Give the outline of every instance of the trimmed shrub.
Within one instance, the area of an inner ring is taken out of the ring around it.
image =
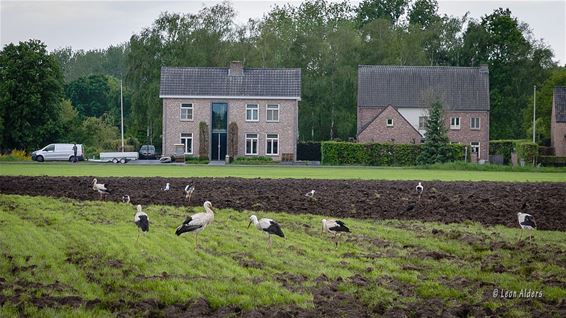
[[[538,162],[542,164],[541,165],[545,166],[566,167],[566,157],[552,156],[541,156],[538,158]]]
[[[255,156],[251,157],[236,157],[234,161],[233,162],[234,164],[251,165],[252,165],[275,164],[276,162],[271,157],[263,156]]]
[[[190,164],[208,164],[209,161],[208,160],[204,160],[199,157],[195,156],[185,156],[185,163]]]
[[[369,154],[366,145],[357,143],[345,142],[326,141],[321,143],[321,151],[323,164],[334,165],[365,165],[369,164]]]
[[[0,155],[0,161],[27,161],[31,160],[31,155],[29,155],[23,150],[13,150],[9,153]]]
[[[538,144],[530,142],[523,142],[521,143],[517,143],[516,146],[517,154],[519,159],[524,159],[527,164],[531,164],[535,162],[536,158],[538,155]]]
[[[321,161],[321,142],[301,142],[297,144],[297,160],[314,161]]]
[[[228,135],[228,155],[230,156],[230,160],[234,160],[232,159],[237,155],[238,151],[238,126],[236,122],[232,122],[229,124]]]
[[[326,165],[360,165],[383,166],[412,166],[416,165],[423,146],[418,144],[382,144],[376,143],[366,144],[362,144],[347,142],[322,142],[321,146],[323,157],[322,163]],[[448,157],[450,161],[459,160],[463,160],[466,146],[458,144],[452,144],[448,146]]]
[[[504,163],[506,164],[510,162],[511,160],[511,154],[515,148],[515,140],[494,140],[489,142],[489,154],[492,155],[502,155],[504,159]]]

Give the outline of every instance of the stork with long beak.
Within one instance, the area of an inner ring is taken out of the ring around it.
[[[195,232],[195,249],[199,248],[198,247],[198,233],[204,230],[207,226],[213,222],[214,218],[214,211],[212,208],[212,204],[210,201],[206,201],[203,205],[205,212],[203,213],[198,213],[187,217],[185,221],[176,229],[176,235],[179,236],[186,232]]]
[[[248,225],[248,230],[253,223],[258,230],[262,231],[268,235],[268,246],[271,251],[272,244],[271,235],[273,234],[284,238],[285,236],[279,224],[272,219],[264,218],[258,220],[257,216],[253,215],[249,219],[250,221]]]
[[[337,235],[344,232],[350,232],[350,230],[345,224],[345,223],[339,220],[335,220],[331,219],[329,220],[323,219],[322,222],[321,235],[325,232],[332,234],[333,234],[333,240],[335,243],[336,247],[338,247],[338,240]]]

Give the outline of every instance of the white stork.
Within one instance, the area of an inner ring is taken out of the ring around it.
[[[305,196],[311,198],[309,199],[314,199],[315,191],[314,189],[309,192],[305,194]]]
[[[149,231],[149,219],[148,215],[144,212],[142,211],[142,207],[141,205],[137,205],[137,211],[134,216],[134,222],[139,229],[140,230],[145,234]],[[139,231],[138,233],[138,239],[139,237]]]
[[[424,190],[424,188],[421,183],[422,182],[419,182],[415,189],[416,189],[416,193],[419,195],[419,199],[420,198]]]
[[[185,198],[188,199],[189,203],[190,203],[192,195],[195,189],[194,185],[190,184],[184,188],[184,190]]]
[[[170,183],[166,183],[165,187],[162,187],[161,190],[165,191],[169,191],[170,189]]]
[[[523,213],[519,212],[518,214],[517,212],[518,220],[518,221],[521,227],[521,229],[535,230],[536,228],[536,223],[534,218],[531,214]],[[529,234],[529,239],[532,239],[532,234]],[[522,235],[522,230],[521,233],[519,240],[521,239]]]
[[[101,199],[102,199],[103,196],[111,193],[111,191],[107,188],[105,184],[100,184],[98,183],[96,178],[94,178],[92,184],[93,184],[92,188],[93,190],[98,192]]]
[[[123,196],[122,197],[122,202],[127,204],[130,203],[130,197],[129,195],[125,195]]]
[[[339,220],[335,220],[331,219],[329,220],[323,219],[322,222],[322,226],[321,233],[326,232],[334,235],[333,238],[337,248],[338,244],[337,235],[344,232],[350,232],[350,230],[345,224],[345,223]]]
[[[284,238],[285,236],[281,229],[280,225],[272,219],[264,218],[258,220],[257,216],[251,215],[249,219],[250,220],[248,228],[251,226],[252,222],[258,230],[265,232],[268,236],[268,246],[271,250],[272,243],[271,236],[273,234]]]
[[[176,235],[179,236],[183,233],[188,232],[195,232],[195,250],[198,246],[198,233],[204,230],[206,226],[212,223],[214,219],[214,212],[210,201],[206,201],[203,206],[206,212],[202,213],[198,213],[188,217],[186,219],[176,230]]]

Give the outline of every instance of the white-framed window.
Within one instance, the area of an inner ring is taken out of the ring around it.
[[[279,122],[279,106],[280,105],[268,104],[266,108],[267,108],[266,113],[266,118],[267,122]]]
[[[480,118],[478,117],[473,117],[471,118],[470,119],[470,129],[479,130],[480,128]]]
[[[187,154],[193,154],[193,137],[192,133],[181,133],[180,142],[181,143],[184,145],[184,153]]]
[[[193,105],[191,104],[181,104],[180,107],[180,120],[183,121],[192,121],[193,119]]]
[[[480,142],[471,142],[470,144],[471,148],[471,152],[473,153],[477,153],[477,158],[480,159]]]
[[[450,124],[450,129],[460,129],[460,117],[451,117]]]
[[[254,134],[245,134],[245,154],[248,155],[257,155],[258,153],[258,134],[252,133]]]
[[[393,120],[392,118],[388,118],[387,117],[386,122],[387,127],[393,127]]]
[[[266,154],[269,155],[278,155],[279,153],[279,135],[277,134],[267,134],[266,137]]]
[[[426,116],[420,116],[419,119],[419,124],[418,129],[421,130],[425,130],[427,125],[428,117]]]
[[[256,104],[247,104],[246,107],[246,121],[252,122],[256,122],[259,121],[259,106]]]

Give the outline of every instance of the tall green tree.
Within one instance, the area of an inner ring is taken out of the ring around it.
[[[531,94],[533,85],[541,83],[548,76],[548,72],[553,65],[552,58],[552,53],[548,48],[533,40],[526,25],[521,23],[512,15],[510,10],[501,8],[482,18],[480,22],[471,22],[464,35],[463,52],[463,61],[465,65],[477,66],[483,63],[489,64],[490,70],[490,93],[491,101],[490,124],[490,139],[515,139],[525,137],[526,128],[523,124],[523,116],[524,110],[528,105],[528,99]]]
[[[438,163],[443,163],[451,160],[451,152],[449,146],[449,140],[444,123],[443,106],[438,100],[432,103],[430,111],[430,115],[427,121],[425,140],[425,142],[422,146],[417,162],[422,165]]]
[[[357,21],[359,26],[363,26],[374,20],[381,19],[385,19],[394,24],[398,24],[400,17],[408,10],[410,0],[363,0],[360,4],[357,10]]]
[[[31,40],[17,44],[8,44],[0,52],[0,106],[2,127],[0,127],[1,148],[33,150],[50,142],[54,142],[60,131],[59,120],[59,115],[61,111],[61,101],[63,90],[63,76],[57,59],[53,56],[48,54],[45,44],[38,40]]]

